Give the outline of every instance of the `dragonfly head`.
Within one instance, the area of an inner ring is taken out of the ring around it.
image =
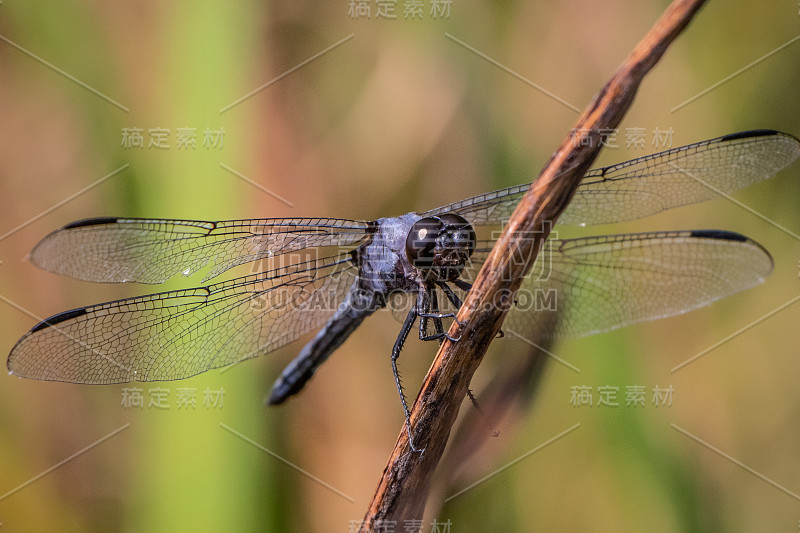
[[[438,281],[452,281],[460,276],[476,245],[476,234],[470,223],[459,215],[451,213],[441,215],[422,218],[413,225],[406,240],[406,254],[410,262],[416,267],[435,277]]]

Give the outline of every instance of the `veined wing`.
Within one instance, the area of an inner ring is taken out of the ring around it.
[[[12,374],[33,379],[99,384],[180,379],[273,351],[318,327],[332,315],[348,293],[358,273],[347,255],[302,263],[209,286],[120,300],[64,312],[41,322],[17,342],[8,358],[8,369]]]
[[[189,275],[209,265],[211,269],[204,277],[203,282],[237,265],[316,247],[335,246],[354,246],[365,237],[367,223],[353,220],[304,218],[236,220],[218,222],[153,219],[94,218],[71,223],[51,233],[38,243],[31,254],[32,263],[46,270],[86,281],[160,283],[177,274]]]
[[[772,130],[754,130],[732,134],[642,157],[607,167],[590,170],[584,177],[571,202],[559,219],[559,223],[585,225],[618,222],[645,217],[671,208],[712,199],[722,193],[730,193],[771,177],[800,157],[800,141],[793,136]],[[511,187],[480,195],[426,212],[423,217],[455,211],[474,225],[504,224],[531,184]]]
[[[757,243],[737,233],[718,230],[695,230],[613,235],[548,241],[515,297],[516,303],[505,319],[504,327],[528,338],[544,334],[545,338],[578,337],[611,330],[632,324],[682,314],[761,283],[771,272],[773,265],[770,254]],[[490,249],[490,244],[475,252],[474,259],[464,278],[473,279]],[[557,312],[557,321],[551,318]]]

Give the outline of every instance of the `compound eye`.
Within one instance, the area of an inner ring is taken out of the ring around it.
[[[413,265],[419,268],[431,267],[433,262],[436,242],[444,226],[440,219],[432,217],[427,217],[419,220],[412,227],[406,241],[406,253],[409,260]]]
[[[444,231],[449,233],[451,237],[452,245],[465,250],[468,256],[471,256],[476,246],[476,234],[474,229],[470,223],[460,215],[453,213],[446,213],[439,216],[445,226]]]

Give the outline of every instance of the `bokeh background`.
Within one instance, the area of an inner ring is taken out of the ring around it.
[[[72,220],[101,215],[206,219],[317,216],[369,219],[435,207],[470,195],[532,180],[578,116],[570,106],[583,108],[667,5],[666,1],[441,2],[449,12],[431,16],[432,0],[422,2],[422,18],[405,19],[406,2],[396,3],[396,20],[376,18],[379,6],[372,1],[370,17],[352,17],[350,2],[68,2],[2,1],[0,15],[0,352],[6,353],[39,318],[90,303],[153,292],[152,287],[92,285],[40,272],[24,257],[46,233]],[[787,231],[723,199],[671,211],[645,220],[569,233],[593,234],[664,229],[717,228],[739,231],[761,242],[775,257],[775,271],[765,284],[693,313],[553,346],[554,353],[581,371],[549,362],[538,388],[511,416],[489,416],[501,435],[479,439],[439,471],[422,530],[449,520],[451,531],[796,531],[800,518],[800,405],[798,335],[800,304],[790,305],[744,332],[744,328],[800,294],[800,215],[800,164],[734,197]],[[370,318],[320,371],[304,392],[280,408],[264,408],[263,399],[282,368],[300,349],[301,342],[235,367],[179,382],[138,385],[168,390],[168,409],[124,407],[122,386],[82,386],[0,377],[0,520],[2,531],[345,531],[363,516],[403,421],[388,359],[399,324],[384,311]],[[800,41],[800,6],[795,0],[763,3],[710,1],[646,80],[620,129],[619,147],[604,151],[598,164],[609,164],[660,150],[651,142],[655,131],[669,130],[672,147],[745,129],[772,128],[800,135]],[[530,346],[508,337],[495,342],[473,383],[478,396],[493,376],[526,363]],[[400,360],[404,379],[413,398],[436,350],[431,343],[409,342]],[[598,386],[618,387],[620,407],[597,407]],[[592,387],[594,407],[570,406],[572,387]],[[175,402],[181,386],[198,391],[197,409],[179,409]],[[123,129],[142,128],[145,148],[123,147]],[[456,42],[455,38],[568,103],[558,101]],[[645,387],[645,407],[624,406],[628,386]],[[627,127],[645,131],[646,147],[624,148]],[[197,148],[177,148],[178,129],[195,128]],[[203,390],[225,390],[221,408],[201,406]],[[654,387],[673,388],[671,406],[651,404]],[[147,147],[154,128],[168,129],[167,148]],[[223,146],[202,146],[204,130],[224,131]],[[671,369],[731,336],[729,340],[675,373]],[[165,288],[188,287],[199,279],[173,279]],[[679,105],[750,65],[735,76],[676,110]],[[486,476],[483,483],[442,502]]]

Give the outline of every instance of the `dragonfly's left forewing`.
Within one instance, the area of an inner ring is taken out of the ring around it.
[[[605,224],[643,218],[675,207],[701,202],[731,193],[771,177],[800,157],[800,140],[790,135],[772,130],[753,130],[728,135],[679,147],[605,167],[593,169],[586,173],[572,199],[559,219],[560,223],[578,225]],[[531,185],[527,183],[479,195],[426,212],[421,216],[432,216],[450,212],[461,215],[473,225],[500,225],[506,222]]]
[[[437,208],[421,214],[422,217],[436,216],[448,213],[455,213],[462,216],[473,225],[496,225],[506,223],[521,199],[530,187],[530,183],[510,187],[472,197]]]
[[[800,141],[793,136],[772,130],[753,130],[728,135],[676,148],[606,167],[591,170],[584,177],[572,200],[559,219],[559,223],[579,225],[604,224],[638,219],[677,207],[702,202],[730,194],[771,177],[800,157]]]

